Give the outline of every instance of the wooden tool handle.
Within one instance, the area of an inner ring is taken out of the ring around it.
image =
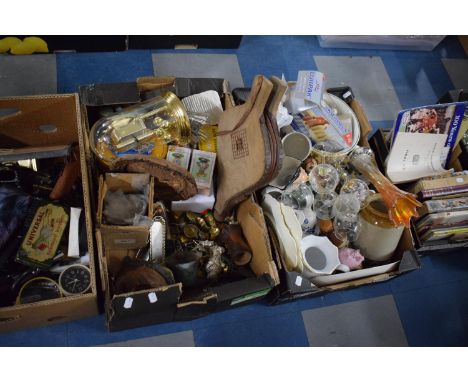
[[[49,196],[51,200],[58,200],[62,198],[70,192],[76,180],[80,174],[80,164],[79,160],[75,160],[66,164],[63,171],[61,175],[58,179],[51,192]]]

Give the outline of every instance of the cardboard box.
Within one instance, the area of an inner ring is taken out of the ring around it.
[[[458,38],[465,51],[465,52],[468,56],[468,36],[466,35],[460,35],[462,36],[458,36]]]
[[[147,174],[111,173],[107,173],[103,176],[99,177],[99,191],[97,215],[97,226],[101,231],[102,239],[108,249],[138,249],[143,247],[148,243],[149,228],[144,226],[121,226],[104,224],[103,220],[104,200],[108,191],[114,192],[121,189],[124,193],[136,193],[135,184],[146,184],[148,187],[147,201],[148,205],[147,215],[151,220],[153,216],[154,184],[154,179]]]
[[[283,263],[278,253],[278,245],[273,231],[270,228],[270,236],[280,277],[280,284],[271,291],[267,298],[269,304],[277,304],[309,296],[316,296],[331,292],[357,287],[368,284],[385,281],[398,276],[406,272],[418,269],[421,265],[415,249],[412,234],[410,229],[405,229],[399,243],[391,262],[381,266],[339,274],[320,277],[320,281],[313,284],[299,273],[286,271]],[[368,136],[372,129],[363,109],[358,100],[354,99],[349,103],[360,123],[361,133],[359,145],[365,147],[370,147],[368,140]]]
[[[255,276],[232,282],[211,287],[207,286],[202,291],[189,289],[185,290],[182,284],[178,283],[158,288],[123,294],[113,294],[110,280],[119,270],[123,260],[127,255],[132,257],[136,254],[136,250],[113,250],[106,247],[102,240],[99,229],[96,233],[103,280],[105,299],[105,306],[108,328],[112,331],[171,321],[189,320],[206,315],[210,313],[235,307],[258,301],[270,292],[273,287],[279,283],[279,277],[271,253],[268,237],[260,235],[255,229],[255,224],[263,224],[266,231],[262,209],[250,198],[240,204],[240,208],[248,218],[240,220],[245,237],[251,248],[253,257],[250,266]],[[250,217],[255,220],[253,224],[249,221]]]
[[[411,220],[411,231],[415,249],[419,255],[426,255],[443,253],[461,248],[468,247],[468,241],[455,242],[447,239],[430,242],[422,243],[417,233],[414,219]],[[380,168],[384,168],[385,160],[389,152],[388,141],[387,139],[389,132],[381,129],[378,129],[369,140],[370,146],[374,151],[377,163]],[[464,167],[455,153],[453,159],[450,165],[456,171],[462,171]],[[404,189],[411,189],[415,187],[416,182],[399,185]]]
[[[87,168],[84,152],[81,117],[79,111],[79,103],[78,96],[73,94],[66,95],[53,95],[0,98],[0,145],[2,149],[22,149],[39,146],[44,147],[66,145],[75,142],[79,143],[80,158],[84,203],[84,214],[86,222],[88,249],[90,256],[91,282],[91,289],[88,293],[81,295],[61,298],[34,303],[0,308],[0,332],[9,331],[70,321],[98,314],[97,293],[95,273],[93,234],[89,187]]]
[[[263,299],[280,280],[272,254],[262,209],[250,198],[243,202],[240,208],[243,218],[240,223],[247,241],[252,249],[253,257],[250,266],[254,276],[238,281],[205,288],[201,294],[186,289],[179,283],[160,288],[119,295],[114,295],[111,290],[110,276],[115,275],[125,257],[136,253],[135,249],[110,249],[103,240],[102,229],[96,231],[96,235],[107,321],[108,326],[111,331],[177,320],[190,320],[214,312],[247,304]],[[128,105],[158,94],[161,88],[169,89],[182,97],[208,90],[217,90],[226,108],[233,105],[226,81],[219,79],[185,79],[169,77],[148,77],[138,79],[135,83],[91,85],[79,88],[85,125],[88,131],[97,120],[99,108],[110,105]],[[100,170],[89,148],[89,142],[85,142],[86,155],[90,177],[96,180],[100,174]],[[92,186],[95,193],[97,195],[96,187]]]

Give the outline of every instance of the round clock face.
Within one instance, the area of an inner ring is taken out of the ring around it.
[[[91,277],[89,268],[83,265],[72,265],[67,268],[60,274],[59,281],[60,286],[66,295],[70,295],[81,294],[86,292],[90,288],[91,282]]]

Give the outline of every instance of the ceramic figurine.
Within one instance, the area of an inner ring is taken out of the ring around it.
[[[349,267],[350,270],[362,269],[362,263],[364,260],[364,256],[361,255],[360,251],[355,249],[349,248],[340,248],[339,251],[339,258],[341,263]]]

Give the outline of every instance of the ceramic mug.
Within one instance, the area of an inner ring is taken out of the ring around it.
[[[312,278],[321,275],[330,275],[336,270],[344,272],[349,272],[350,268],[340,262],[338,248],[334,245],[331,242],[326,236],[318,236],[310,235],[303,238],[300,243],[303,266],[303,274],[308,278]]]
[[[298,172],[301,165],[301,161],[295,158],[286,155],[283,159],[282,166],[276,178],[269,183],[271,186],[283,189],[285,188],[297,178]]]
[[[299,132],[291,132],[284,136],[282,140],[283,149],[285,155],[296,159],[302,162],[308,157],[311,151],[312,147],[310,139],[306,135]]]

